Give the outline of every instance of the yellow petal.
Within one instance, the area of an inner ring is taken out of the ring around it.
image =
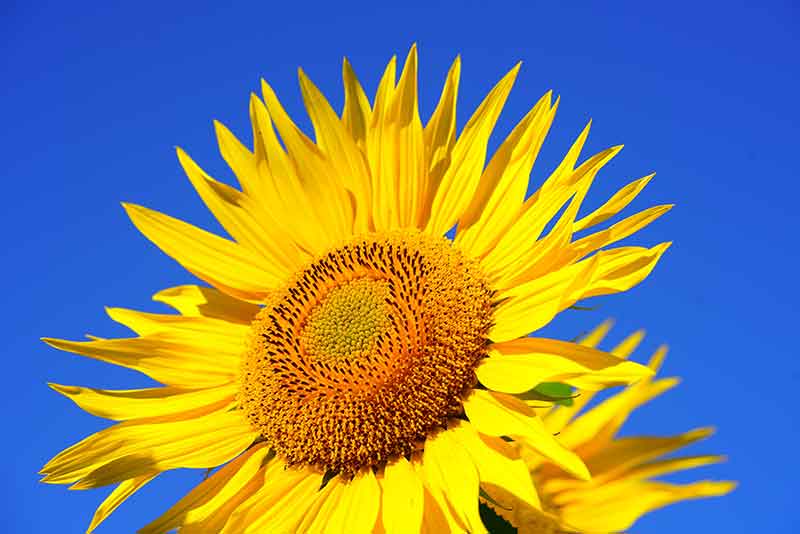
[[[294,123],[284,109],[270,86],[262,79],[262,91],[267,109],[285,145],[291,160],[294,164],[301,183],[313,210],[321,225],[317,230],[332,241],[346,238],[352,234],[353,213],[350,198],[339,176],[334,173],[323,154],[319,150]]]
[[[469,422],[460,420],[449,423],[448,431],[452,433],[453,438],[461,444],[467,451],[478,471],[481,487],[501,506],[508,502],[504,498],[505,494],[511,494],[515,501],[521,501],[530,506],[537,508],[541,507],[538,495],[533,485],[531,477],[526,465],[508,443],[497,437],[480,435]]]
[[[242,246],[160,213],[143,207],[131,204],[123,204],[134,225],[150,240],[189,271],[222,291],[238,298],[250,301],[262,301],[270,290],[280,285],[283,281],[279,272],[268,271],[269,266]]]
[[[519,276],[520,269],[531,262],[525,257],[534,253],[531,249],[537,246],[537,240],[550,221],[558,213],[571,197],[577,197],[571,204],[572,212],[561,218],[562,226],[566,224],[572,230],[572,221],[588,189],[597,173],[621,150],[622,146],[615,146],[600,152],[590,158],[573,171],[560,173],[554,172],[555,179],[548,179],[539,191],[527,199],[512,225],[505,230],[497,243],[481,261],[482,266],[498,280],[498,284],[508,288],[511,280]],[[580,138],[575,144],[582,145]]]
[[[314,205],[302,183],[296,169],[277,136],[265,104],[255,95],[251,95],[250,104],[251,121],[254,125],[257,144],[263,153],[263,159],[258,163],[259,183],[263,193],[260,203],[269,207],[267,215],[272,225],[280,225],[298,246],[303,251],[312,254],[322,252],[330,243],[327,233],[320,230],[322,226],[322,220],[314,209]]]
[[[388,82],[393,81],[393,73],[388,69],[379,89],[368,140],[369,159],[372,178],[374,199],[373,216],[376,229],[385,230],[401,227],[415,227],[425,186],[424,149],[423,131],[418,111],[417,92],[417,47],[412,45],[396,88],[390,90]]]
[[[237,534],[271,532],[304,532],[296,527],[307,512],[310,500],[317,496],[322,475],[306,467],[285,467],[282,461],[275,461],[268,467],[262,487],[238,505],[220,532],[227,534]],[[206,530],[198,532],[212,532]]]
[[[181,315],[189,317],[205,317],[221,319],[230,322],[249,325],[260,309],[259,306],[229,296],[215,289],[193,285],[184,285],[161,290],[152,297],[154,301],[162,302],[176,309]]]
[[[595,255],[599,264],[588,286],[584,288],[577,288],[575,294],[571,298],[577,299],[626,291],[636,285],[647,277],[654,268],[658,261],[672,243],[666,242],[649,249],[638,247],[621,247],[600,252]]]
[[[467,450],[455,439],[450,430],[446,430],[426,438],[422,461],[422,470],[427,488],[442,502],[448,503],[451,511],[463,527],[472,533],[483,533],[487,532],[479,516],[478,498],[479,494],[479,478],[477,470]]]
[[[544,427],[541,421],[530,408],[521,401],[509,395],[481,390],[473,390],[463,402],[468,419],[480,433],[492,436],[509,436],[523,442],[540,454],[580,479],[589,480],[589,471],[578,456],[561,445]]]
[[[371,121],[371,115],[372,111],[366,95],[352,67],[346,58],[343,60],[343,70],[342,74],[345,94],[345,102],[342,114],[342,122],[349,131],[356,142],[363,151],[365,146],[368,126]]]
[[[562,310],[573,304],[586,289],[598,266],[598,259],[591,258],[502,292],[498,296],[500,303],[495,310],[495,324],[489,334],[489,338],[495,342],[504,342],[524,336],[546,325]]]
[[[483,256],[514,220],[523,204],[532,168],[542,143],[552,123],[557,105],[551,107],[551,92],[547,92],[513,130],[494,155],[482,175],[476,192],[470,205],[459,221],[458,232],[455,241],[474,257]]]
[[[234,381],[238,370],[240,356],[231,344],[221,344],[217,347],[204,344],[202,339],[193,341],[190,336],[178,337],[170,333],[159,333],[144,337],[76,342],[65,340],[43,338],[44,342],[58,349],[83,355],[92,358],[139,371],[164,384],[189,389],[227,385]]]
[[[221,509],[233,502],[240,503],[250,494],[246,489],[255,481],[260,489],[264,481],[264,466],[270,448],[262,443],[254,446],[201,482],[157,519],[140,530],[138,534],[163,534],[181,526],[183,531],[204,523]]]
[[[650,461],[664,455],[706,438],[713,434],[713,428],[707,427],[693,430],[676,436],[662,437],[627,437],[614,440],[603,449],[587,460],[587,464],[592,472],[599,481],[609,480],[644,462]]]
[[[371,191],[370,176],[364,156],[355,141],[321,92],[300,69],[299,73],[300,83],[304,101],[313,125],[318,146],[324,152],[333,171],[341,177],[345,187],[353,193],[356,201],[356,208],[354,233],[363,233],[369,231],[369,223],[371,219]]]
[[[422,523],[424,506],[424,492],[423,485],[410,463],[404,457],[400,457],[396,460],[389,462],[385,468],[382,483],[382,523],[386,534],[420,533]]]
[[[573,449],[585,443],[591,443],[592,450],[603,447],[611,440],[633,410],[677,385],[680,381],[675,378],[668,378],[645,384],[637,384],[607,399],[580,416],[564,429],[561,434],[561,442]]]
[[[160,417],[206,408],[210,411],[223,405],[230,403],[238,392],[238,384],[232,384],[219,387],[195,390],[188,390],[172,387],[166,387],[131,390],[106,390],[48,383],[51,388],[72,400],[83,410],[97,416],[118,421],[139,418]]]
[[[489,137],[499,116],[519,70],[519,63],[493,88],[467,123],[453,147],[450,164],[445,172],[433,198],[430,217],[425,231],[435,235],[442,235],[455,225],[469,205],[480,179],[485,161]]]
[[[254,144],[258,153],[258,157],[241,143],[237,137],[226,127],[216,120],[214,123],[218,146],[221,155],[236,176],[245,193],[263,201],[267,200],[258,171],[258,159],[263,156],[263,148],[258,135],[254,135]],[[251,117],[253,125],[254,133],[258,133],[258,123],[252,115],[251,108]]]
[[[365,468],[355,475],[353,479],[342,483],[343,489],[334,510],[329,516],[324,532],[332,534],[370,534],[378,521],[378,512],[381,498],[379,485],[371,468]]]
[[[244,344],[249,328],[240,324],[233,324],[228,321],[204,317],[188,317],[172,314],[156,314],[121,308],[106,308],[106,312],[113,320],[126,326],[142,337],[157,333],[170,333],[177,337],[184,335],[208,338],[209,342],[216,342],[222,345],[234,345],[236,350],[240,349]]]
[[[627,218],[613,225],[607,229],[585,237],[576,241],[569,246],[569,250],[563,261],[573,261],[610,244],[614,243],[631,235],[643,228],[670,210],[674,205],[663,205],[649,208]]]
[[[475,372],[480,382],[492,390],[516,394],[529,391],[543,382],[564,382],[582,389],[597,390],[610,386],[628,384],[652,375],[652,371],[643,365],[620,359],[608,353],[578,344],[549,339],[526,337],[490,346],[492,357],[481,360]]]
[[[297,248],[280,226],[275,224],[270,224],[262,206],[243,193],[225,184],[216,181],[203,171],[182,149],[178,148],[177,152],[179,160],[187,176],[204,202],[215,217],[236,242],[262,257],[264,264],[269,265],[274,272],[286,278],[301,265],[301,256]],[[216,122],[218,132],[225,127]]]
[[[736,484],[728,482],[701,481],[693,484],[681,485],[653,482],[641,483],[638,487],[632,488],[626,496],[594,504],[590,507],[568,507],[562,510],[562,518],[582,531],[589,532],[619,532],[630,528],[639,517],[651,511],[682,500],[724,495],[733,490]]]
[[[120,483],[99,506],[94,513],[91,523],[85,534],[90,534],[115,510],[126,500],[156,476],[159,473],[151,473],[127,480]]]
[[[430,119],[424,129],[425,157],[425,168],[428,173],[417,227],[424,228],[430,217],[431,205],[444,173],[450,164],[452,149],[456,140],[456,106],[460,75],[461,59],[457,56],[450,68],[439,101]]]
[[[122,422],[92,435],[61,452],[43,467],[42,474],[46,475],[43,481],[49,483],[68,483],[79,482],[73,487],[82,489],[115,483],[152,472],[184,467],[189,468],[206,468],[215,467],[235,457],[251,443],[256,436],[240,412],[221,411],[186,420],[172,421],[162,421],[155,419]]]
[[[586,216],[575,222],[575,230],[579,231],[601,223],[615,215],[627,206],[641,191],[651,180],[656,174],[650,174],[627,185],[614,194],[606,203]]]

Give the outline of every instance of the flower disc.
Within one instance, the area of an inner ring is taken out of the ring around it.
[[[301,463],[352,473],[365,466],[380,465],[392,456],[411,453],[432,429],[443,426],[447,418],[462,414],[461,395],[475,384],[474,366],[486,355],[487,334],[492,324],[492,293],[478,267],[450,245],[448,240],[411,231],[367,235],[327,252],[296,275],[285,288],[275,293],[253,322],[252,333],[243,363],[241,401],[252,426],[290,463]]]

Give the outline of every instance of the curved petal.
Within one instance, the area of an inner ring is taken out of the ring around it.
[[[461,60],[457,55],[449,70],[439,101],[432,115],[424,129],[425,159],[425,167],[427,175],[418,222],[418,228],[424,228],[430,217],[431,205],[444,173],[450,164],[453,147],[456,141],[456,105],[460,78]]]
[[[355,212],[354,233],[364,233],[368,231],[371,218],[371,195],[370,174],[363,154],[358,147],[356,142],[322,93],[300,68],[299,77],[304,101],[313,125],[318,147],[324,152],[333,171],[340,176],[346,188],[352,192],[355,198]]]
[[[479,515],[478,500],[480,482],[477,470],[468,452],[455,438],[450,430],[444,430],[426,439],[422,460],[422,471],[426,485],[439,502],[448,504],[452,513],[470,533],[487,533]]]
[[[90,534],[114,511],[126,500],[140,489],[159,474],[157,472],[126,480],[120,483],[98,507],[95,512],[88,528],[85,534]]]
[[[152,297],[153,301],[162,302],[175,309],[182,315],[188,317],[204,317],[220,319],[233,323],[249,325],[260,309],[258,305],[246,302],[237,298],[232,297],[213,288],[191,285],[182,285],[161,290]]]
[[[579,231],[601,223],[612,217],[625,208],[643,189],[652,179],[656,175],[653,173],[637,180],[627,185],[618,191],[605,203],[591,213],[575,222],[575,231]]]
[[[463,402],[468,419],[480,433],[492,436],[508,436],[522,441],[538,453],[577,477],[586,480],[590,478],[589,472],[581,459],[573,452],[562,446],[545,428],[541,421],[531,409],[521,401],[508,395],[482,390],[473,390]]]
[[[480,435],[470,423],[459,419],[450,425],[449,430],[457,441],[466,449],[478,471],[481,486],[495,501],[502,505],[506,503],[505,494],[510,494],[515,499],[535,508],[542,508],[539,498],[526,465],[511,446],[498,437]]]
[[[241,414],[235,411],[220,411],[215,413],[181,421],[161,421],[156,418],[123,422],[94,434],[58,454],[43,467],[41,473],[45,475],[43,482],[58,484],[78,482],[73,486],[77,490],[119,482],[155,471],[162,471],[179,467],[196,468],[209,468],[221,465],[244,450],[257,437]]]
[[[240,351],[226,350],[225,344],[217,347],[198,342],[189,337],[179,338],[167,333],[157,333],[146,337],[115,339],[100,339],[83,342],[44,338],[44,342],[58,349],[83,355],[92,358],[139,371],[159,382],[169,385],[188,389],[219,386],[229,384],[235,380],[240,358]]]
[[[263,258],[264,263],[270,265],[272,270],[287,277],[302,264],[300,253],[295,245],[279,225],[273,224],[265,215],[263,206],[254,201],[248,196],[236,189],[215,180],[206,173],[179,147],[177,151],[179,160],[187,176],[206,205],[220,223],[235,241]],[[228,130],[220,123],[214,122],[218,133]],[[248,152],[248,157],[254,157]]]
[[[412,466],[403,456],[396,460],[388,463],[384,470],[384,476],[382,480],[382,523],[386,534],[396,534],[419,533],[422,525],[424,506],[424,486]]]
[[[305,467],[287,467],[280,461],[275,461],[267,468],[262,487],[237,506],[221,530],[222,534],[239,534],[269,532],[304,532],[297,526],[307,512],[310,502],[318,492],[322,477],[320,473]],[[197,532],[209,532],[209,529]]]
[[[577,299],[574,294],[584,290],[591,280],[598,267],[598,260],[593,258],[559,270],[506,291],[499,293],[500,302],[496,307],[494,315],[495,324],[489,333],[489,338],[494,342],[504,342],[524,336],[546,325],[562,310],[573,304]]]
[[[139,530],[139,534],[164,534],[180,526],[182,532],[189,531],[202,526],[210,526],[209,521],[228,507],[237,505],[253,492],[262,486],[264,481],[264,466],[268,459],[269,447],[262,443],[254,446],[201,482],[158,518]],[[205,532],[213,532],[219,529],[211,528]],[[256,488],[251,487],[255,484]]]
[[[497,343],[490,346],[491,357],[483,359],[476,369],[476,374],[480,382],[492,390],[515,394],[526,392],[544,382],[564,382],[582,389],[597,390],[610,386],[628,384],[654,374],[650,369],[640,364],[618,358],[608,353],[578,344],[548,339],[527,337],[501,343]]]
[[[387,78],[385,89],[381,94],[381,101],[377,100],[367,143],[374,195],[373,217],[376,230],[416,227],[426,186],[425,152],[423,130],[418,110],[417,83],[417,54],[416,45],[412,45],[398,83],[392,92],[388,90],[388,82],[394,80]]]
[[[451,160],[436,191],[432,192],[433,198],[430,217],[425,230],[434,235],[442,235],[452,228],[467,208],[478,185],[484,166],[489,138],[517,75],[520,65],[519,63],[501,79],[490,92],[467,123],[452,149]]]
[[[519,123],[495,153],[482,175],[475,195],[469,207],[459,221],[458,232],[455,242],[475,257],[482,257],[501,235],[501,231],[511,224],[522,207],[530,178],[531,171],[541,146],[553,120],[558,103],[551,107],[552,92],[547,92]]]
[[[68,398],[85,411],[97,416],[118,421],[141,418],[162,417],[190,411],[205,407],[211,407],[228,404],[233,401],[238,391],[238,384],[233,384],[212,388],[193,390],[188,390],[172,387],[168,387],[128,390],[106,390],[49,383],[50,387]]]
[[[242,246],[200,229],[179,220],[149,209],[131,204],[123,204],[134,225],[159,248],[193,274],[221,290],[235,297],[250,301],[262,301],[267,295],[269,290],[279,286],[283,280],[280,271],[270,270],[270,266]]]
[[[349,131],[353,138],[363,151],[365,146],[368,126],[371,121],[371,107],[366,95],[349,61],[345,58],[343,61],[342,74],[345,96],[345,101],[342,113],[342,122]]]

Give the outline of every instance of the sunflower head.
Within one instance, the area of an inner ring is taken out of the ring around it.
[[[474,367],[487,353],[488,333],[492,323],[492,293],[476,262],[465,257],[444,238],[426,235],[417,231],[368,234],[328,251],[299,271],[285,287],[275,293],[255,319],[242,370],[241,403],[249,421],[272,446],[291,463],[302,463],[351,474],[366,466],[379,467],[390,458],[412,453],[432,430],[445,427],[447,418],[462,415],[461,398],[475,383]]]
[[[118,484],[97,512],[90,531],[122,501],[162,472],[178,468],[220,468],[141,532],[160,534],[176,529],[187,532],[356,532],[485,531],[478,512],[478,495],[499,499],[508,494],[537,509],[542,505],[517,445],[522,444],[581,481],[590,477],[585,461],[549,430],[536,410],[524,402],[525,394],[543,382],[560,382],[585,389],[628,384],[651,374],[649,369],[585,345],[529,336],[581,299],[629,290],[650,273],[669,245],[612,247],[665,213],[669,206],[650,208],[596,232],[589,232],[627,206],[653,176],[637,179],[588,214],[577,216],[593,179],[622,147],[612,147],[579,162],[588,125],[534,195],[526,195],[531,170],[559,105],[549,92],[536,103],[488,159],[489,139],[519,70],[515,66],[493,87],[459,133],[455,122],[461,63],[454,61],[433,114],[424,123],[419,114],[416,46],[412,48],[398,78],[396,58],[391,60],[370,100],[347,62],[343,65],[345,107],[338,113],[302,70],[299,83],[314,130],[313,140],[296,125],[265,81],[260,96],[250,96],[253,148],[245,147],[223,124],[215,123],[221,152],[239,181],[239,188],[215,180],[179,148],[178,157],[195,189],[230,236],[229,240],[145,207],[124,205],[137,229],[210,287],[183,286],[162,291],[154,298],[175,308],[180,315],[146,313],[113,308],[108,313],[137,333],[133,338],[82,341],[48,340],[53,346],[141,371],[164,387],[118,391],[53,385],[87,411],[120,422],[63,451],[44,466],[45,481],[85,488]]]

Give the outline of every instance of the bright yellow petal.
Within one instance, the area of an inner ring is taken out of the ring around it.
[[[268,214],[271,224],[281,226],[292,238],[301,250],[312,255],[322,252],[331,244],[327,232],[321,231],[322,221],[315,209],[314,205],[302,183],[297,171],[277,136],[272,121],[265,105],[257,96],[251,94],[250,111],[259,150],[263,152],[262,159],[258,164],[259,183],[263,191],[262,205],[269,207]]]
[[[264,465],[267,460],[269,447],[262,443],[254,446],[204,480],[194,488],[158,518],[140,530],[138,534],[163,534],[180,526],[182,530],[190,530],[204,524],[220,510],[232,503],[238,504],[251,494],[247,488],[255,482],[260,489],[264,481]]]
[[[284,109],[270,86],[262,79],[262,91],[267,109],[284,143],[316,216],[322,225],[317,230],[333,242],[349,237],[352,233],[353,211],[350,198],[340,177],[333,172],[327,160],[314,143],[310,141],[291,119]]]
[[[424,505],[424,492],[423,485],[410,463],[404,457],[400,457],[396,460],[389,462],[385,468],[382,483],[382,523],[386,534],[396,534],[419,533],[422,524]]]
[[[486,533],[485,529],[479,515],[478,499],[479,493],[479,475],[467,450],[455,439],[450,430],[445,430],[426,438],[422,461],[422,469],[426,485],[439,502],[448,503],[450,510],[464,528],[473,533]]]
[[[372,111],[366,95],[352,67],[345,57],[343,64],[342,73],[345,95],[345,102],[342,114],[342,122],[349,131],[356,142],[363,151],[366,143],[367,129],[371,121],[371,115]]]
[[[123,204],[134,225],[158,247],[192,273],[230,295],[250,301],[262,301],[270,291],[284,282],[279,272],[269,271],[270,266],[242,246],[190,225],[182,221],[143,207],[131,204]]]
[[[467,417],[479,432],[492,436],[509,436],[523,442],[540,454],[577,477],[585,480],[589,479],[589,472],[581,459],[575,454],[561,445],[544,427],[541,421],[530,408],[521,401],[508,395],[482,390],[473,390],[463,402]]]
[[[603,449],[587,460],[587,464],[598,482],[609,480],[616,477],[632,468],[645,462],[653,460],[690,444],[706,438],[713,434],[713,428],[707,427],[693,430],[676,436],[662,437],[627,437],[614,440]]]
[[[127,480],[120,483],[99,506],[94,513],[91,523],[85,534],[90,534],[115,510],[126,500],[156,476],[159,473],[151,473]]]
[[[324,532],[332,534],[368,534],[372,532],[378,520],[378,512],[381,498],[379,485],[371,468],[364,468],[351,480],[342,483],[343,490],[338,500],[335,510],[329,516]]]
[[[115,483],[149,473],[182,467],[189,468],[210,468],[223,464],[244,450],[258,436],[251,429],[249,424],[239,412],[221,411],[186,420],[172,421],[160,421],[156,419],[123,422],[92,435],[60,453],[44,466],[41,473],[46,475],[43,481],[49,483],[76,483],[73,488],[82,489]]]
[[[607,229],[585,237],[576,241],[569,246],[563,261],[573,261],[610,244],[612,244],[633,234],[646,226],[670,210],[674,205],[663,205],[649,208],[627,218],[613,225]]]
[[[482,267],[497,279],[499,284],[509,286],[508,282],[519,274],[518,263],[524,262],[547,225],[578,190],[585,192],[598,172],[621,150],[620,146],[612,147],[594,155],[573,171],[568,164],[572,162],[572,153],[576,158],[585,138],[586,129],[565,158],[563,173],[557,169],[539,191],[527,199],[511,225],[503,231],[498,242],[481,260]],[[572,204],[577,208],[580,202]]]
[[[364,157],[353,138],[319,89],[314,85],[301,69],[299,73],[300,84],[305,104],[314,127],[317,145],[324,152],[332,170],[341,177],[345,187],[352,192],[356,201],[356,211],[354,225],[354,233],[368,233],[371,216],[371,188],[369,171]]]
[[[157,333],[146,337],[100,340],[81,342],[46,338],[42,340],[57,349],[75,353],[139,371],[164,384],[188,389],[220,386],[232,383],[235,379],[240,359],[240,352],[232,351],[233,345],[210,346],[199,340],[194,340],[189,336],[178,338],[172,333]]]
[[[230,322],[249,325],[260,309],[258,305],[252,304],[229,296],[215,289],[193,285],[184,285],[165,289],[157,293],[152,297],[154,301],[162,302],[176,309],[181,315],[189,317],[205,317],[221,319]]]
[[[424,165],[425,152],[422,126],[418,110],[417,87],[417,55],[416,46],[412,46],[407,58],[396,89],[389,91],[387,77],[382,82],[382,91],[377,99],[368,141],[370,166],[374,187],[374,219],[376,230],[386,230],[399,227],[407,228],[416,226],[425,184],[426,172]]]
[[[551,92],[547,92],[518,124],[495,153],[482,175],[475,196],[459,222],[458,232],[455,242],[475,257],[483,256],[513,221],[523,204],[532,168],[545,137],[552,123],[558,103],[551,106]]]
[[[735,484],[730,482],[701,481],[693,484],[681,485],[653,482],[641,483],[635,488],[631,488],[626,496],[584,507],[570,506],[561,511],[563,519],[583,531],[592,533],[619,532],[630,528],[638,518],[651,511],[683,500],[725,495],[734,489]]]
[[[126,326],[140,336],[146,336],[158,333],[170,333],[177,337],[184,335],[206,338],[210,344],[226,346],[234,344],[236,350],[241,348],[249,331],[247,326],[239,324],[233,324],[228,321],[205,317],[188,317],[172,314],[157,314],[122,308],[106,308],[106,311],[111,319]]]
[[[216,181],[202,170],[182,149],[178,148],[177,152],[180,163],[191,182],[204,202],[215,217],[236,242],[262,257],[265,264],[270,265],[275,272],[287,276],[293,272],[302,264],[301,255],[296,247],[279,225],[271,224],[266,220],[263,207],[243,193],[225,184]],[[224,130],[224,126],[215,122],[218,131]]]
[[[546,325],[562,310],[571,305],[577,300],[576,294],[580,295],[586,289],[598,267],[598,259],[589,259],[502,292],[497,296],[501,301],[495,310],[495,324],[489,334],[489,338],[495,343],[509,341],[526,335]]]
[[[661,257],[672,243],[666,242],[649,249],[638,247],[621,247],[600,252],[596,255],[598,263],[598,267],[587,287],[576,289],[576,293],[571,296],[573,302],[580,299],[626,291],[636,285],[649,275]]]
[[[502,506],[507,503],[506,494],[510,494],[514,499],[536,508],[541,508],[539,498],[526,465],[512,447],[500,438],[490,436],[480,435],[469,422],[461,420],[450,422],[448,430],[456,440],[466,449],[478,471],[481,488],[485,490],[493,500]]]
[[[304,467],[286,467],[281,460],[275,460],[267,469],[262,487],[238,505],[220,531],[225,534],[239,534],[269,532],[302,532],[296,527],[307,512],[310,501],[317,495],[322,478],[320,473]]]
[[[432,202],[446,170],[450,165],[452,150],[456,140],[456,106],[460,75],[461,61],[459,56],[454,61],[450,68],[438,103],[430,119],[424,129],[425,157],[425,168],[427,172],[427,178],[417,227],[424,228],[429,220]]]
[[[587,444],[588,448],[585,452],[598,450],[605,446],[615,435],[632,411],[652,399],[675,387],[680,381],[675,378],[668,378],[645,384],[638,384],[623,391],[609,398],[577,418],[564,429],[561,434],[562,442],[574,449],[581,445]]]
[[[518,73],[520,65],[518,64],[493,88],[467,123],[453,147],[450,164],[445,172],[439,185],[435,192],[431,209],[431,216],[425,230],[434,235],[442,235],[455,225],[469,205],[479,182],[484,166],[489,137],[492,131]]]
[[[582,389],[597,390],[609,386],[629,384],[653,374],[649,368],[636,363],[620,359],[608,353],[578,344],[550,339],[528,337],[490,345],[491,357],[483,359],[476,369],[476,374],[480,382],[492,390],[516,394],[529,391],[543,382],[564,382]]]
[[[650,174],[627,185],[614,194],[606,203],[586,216],[575,222],[575,230],[579,231],[601,223],[614,216],[628,205],[641,191],[651,180],[656,174]]]
[[[232,384],[219,387],[195,390],[188,390],[172,387],[153,388],[132,390],[106,390],[48,383],[51,388],[72,400],[83,410],[100,417],[119,421],[139,418],[162,417],[205,408],[210,411],[232,402],[238,391],[238,384]]]

